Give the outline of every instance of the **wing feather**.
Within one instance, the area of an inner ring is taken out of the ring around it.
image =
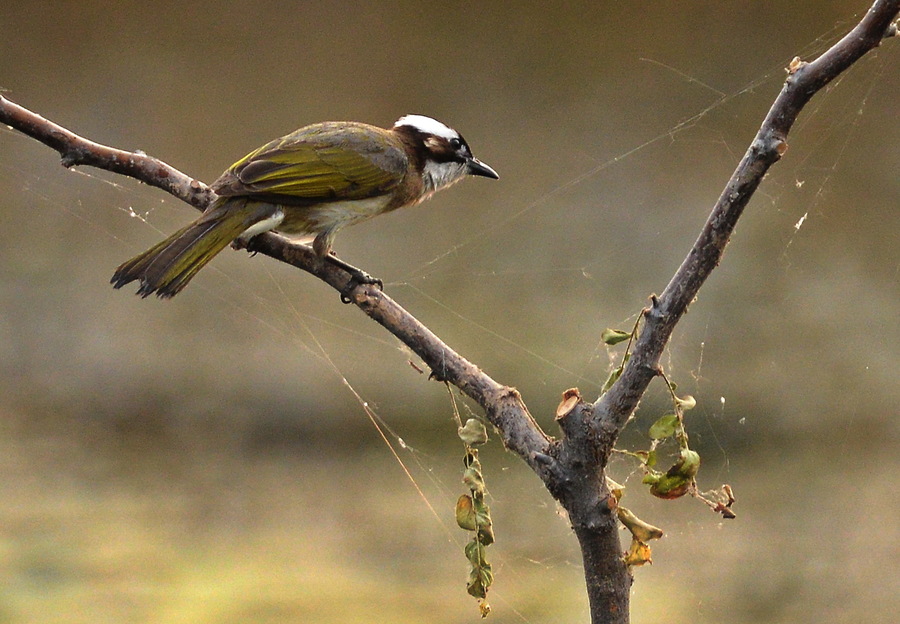
[[[311,203],[363,199],[387,193],[402,181],[407,169],[408,160],[400,142],[376,127],[347,122],[330,122],[308,126],[259,148],[236,163],[213,184],[213,188],[219,195],[234,196],[264,196],[271,201],[282,199],[287,203]]]

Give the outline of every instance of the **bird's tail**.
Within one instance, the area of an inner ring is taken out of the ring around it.
[[[155,292],[160,298],[169,298],[181,291],[196,273],[221,251],[250,227],[272,218],[277,209],[274,205],[250,201],[245,198],[221,198],[208,208],[198,219],[151,248],[119,266],[110,281],[116,289],[136,280],[141,280],[137,295],[146,297]]]

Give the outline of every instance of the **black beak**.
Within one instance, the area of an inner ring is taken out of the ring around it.
[[[486,177],[494,179],[499,179],[499,176],[496,171],[489,166],[472,157],[467,160],[468,174],[473,175]]]

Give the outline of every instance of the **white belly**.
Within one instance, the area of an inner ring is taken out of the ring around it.
[[[380,196],[361,200],[334,202],[299,208],[287,206],[283,209],[288,213],[282,224],[273,228],[287,234],[301,235],[306,234],[318,234],[324,232],[336,232],[344,227],[364,221],[383,213],[390,200],[390,196]]]

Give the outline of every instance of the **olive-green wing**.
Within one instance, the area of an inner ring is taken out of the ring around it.
[[[386,193],[401,182],[407,170],[408,159],[401,145],[385,131],[367,125],[343,122],[318,124],[306,127],[261,147],[236,163],[212,185],[219,195],[232,196],[242,195],[259,196],[291,202],[306,203],[362,199]]]

